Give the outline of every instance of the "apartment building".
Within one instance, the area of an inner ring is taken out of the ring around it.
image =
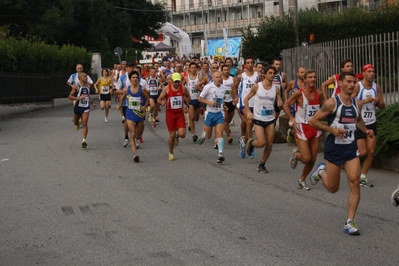
[[[278,17],[280,12],[279,0],[151,0],[152,3],[166,3],[167,9],[171,13],[170,23],[178,27],[189,34],[192,44],[192,49],[193,53],[202,53],[201,40],[203,43],[204,37],[204,30],[207,29],[207,33],[208,39],[223,37],[222,29],[225,28],[229,37],[242,36],[241,31],[245,29],[250,25],[255,28],[260,22],[262,17],[269,16],[273,16]],[[324,3],[341,5],[347,1],[325,0],[297,0],[299,9],[315,7]],[[282,0],[284,12],[289,12],[291,0]],[[172,39],[171,46],[177,46]]]

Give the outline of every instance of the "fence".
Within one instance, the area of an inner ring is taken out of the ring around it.
[[[20,103],[37,102],[50,101],[54,98],[67,98],[71,89],[66,83],[70,75],[68,74],[48,74],[50,75],[38,74],[10,73],[0,72],[0,104],[11,104]],[[96,75],[90,74],[90,75],[95,82]]]
[[[399,82],[399,77],[398,73],[399,67],[399,32],[387,33],[328,42],[283,50],[282,54],[284,70],[288,70],[286,79],[291,80],[296,77],[296,70],[301,66],[317,71],[317,86],[321,89],[321,83],[325,81],[331,76],[340,71],[340,62],[346,59],[352,59],[355,73],[361,73],[362,66],[369,63],[374,65],[376,72],[376,81],[381,87],[384,96],[384,100],[387,105],[399,102],[399,94],[398,90]],[[328,90],[330,96],[333,90]]]

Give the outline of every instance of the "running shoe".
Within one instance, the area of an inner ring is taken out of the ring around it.
[[[297,186],[299,189],[310,190],[310,189],[306,184],[305,180],[300,180],[299,178],[298,182],[298,186]]]
[[[243,139],[241,138],[239,142],[240,144],[240,156],[241,158],[245,158],[246,154],[246,149],[245,144]]]
[[[228,143],[231,144],[233,143],[233,139],[229,134],[228,139]]]
[[[168,156],[169,161],[174,161],[175,159],[173,154],[171,153],[169,153]]]
[[[133,159],[135,163],[136,161],[136,163],[139,162],[139,156],[135,155]]]
[[[83,148],[85,149],[87,147],[87,143],[86,140],[82,140],[82,145],[81,143],[82,147]]]
[[[218,163],[222,163],[225,159],[223,153],[219,153],[218,156],[217,164]]]
[[[290,127],[287,131],[287,137],[286,139],[288,143],[292,143],[294,142],[294,138],[293,133],[291,128]]]
[[[154,119],[152,122],[152,126],[154,129],[157,125]]]
[[[129,139],[124,139],[123,146],[125,149],[129,144]]]
[[[139,143],[143,143],[143,140],[141,136],[140,138],[138,138]]]
[[[192,137],[194,143],[197,143],[198,137],[195,133]]]
[[[316,185],[319,180],[321,179],[320,172],[322,170],[326,171],[326,167],[325,163],[319,163],[315,171],[311,173],[310,178],[311,183],[312,185]]]
[[[137,139],[135,139],[136,146],[137,150],[140,146],[140,141]]]
[[[177,136],[174,141],[174,146],[178,146],[179,144],[179,139]]]
[[[295,155],[295,154],[300,151],[296,148],[294,148],[292,152],[292,154],[289,160],[290,167],[293,169],[295,169],[297,166],[298,160]]]
[[[258,171],[258,172],[266,174],[267,172],[268,174],[268,170],[266,169],[264,164],[259,164],[257,169]]]
[[[254,159],[256,157],[255,153],[255,149],[253,149],[253,151],[251,155],[250,154],[249,159]]]
[[[157,115],[155,119],[156,122],[160,122],[159,117]]]
[[[205,140],[206,139],[201,136],[198,140],[197,143],[200,145],[202,145]]]
[[[218,144],[217,139],[215,139],[214,144],[214,149],[218,149],[218,147],[217,142]]]
[[[105,117],[104,122],[107,123],[108,123],[108,121],[107,117]]]
[[[254,147],[252,146],[252,142],[255,141],[251,138],[249,138],[247,143],[246,146],[246,152],[248,156],[251,156],[254,151]]]
[[[80,127],[78,126],[80,125],[76,125],[74,126],[76,131],[78,131]]]
[[[391,197],[391,201],[394,206],[398,207],[399,205],[399,187],[392,193]]]
[[[360,234],[358,228],[356,224],[352,219],[351,221],[350,221],[346,223],[345,223],[344,227],[343,232],[350,235],[358,235]]]
[[[149,122],[153,122],[154,119],[153,118],[152,114],[149,114],[148,120]]]
[[[374,187],[374,185],[370,182],[369,181],[366,177],[361,178],[363,177],[361,177],[359,181],[360,185],[367,188]]]

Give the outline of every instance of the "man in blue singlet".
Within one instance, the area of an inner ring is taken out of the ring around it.
[[[360,166],[359,153],[355,137],[355,131],[360,130],[368,137],[374,137],[373,130],[367,129],[358,109],[358,100],[352,97],[356,82],[356,76],[351,72],[341,72],[339,82],[342,91],[337,95],[327,100],[309,122],[312,127],[330,133],[325,143],[324,152],[325,163],[320,163],[310,177],[311,182],[313,186],[321,179],[323,184],[329,192],[334,193],[339,190],[341,165],[343,165],[348,180],[350,191],[348,202],[348,219],[344,226],[344,233],[352,235],[358,235],[359,231],[354,219],[360,199],[360,187],[359,183],[360,171]],[[326,118],[327,120],[327,125],[321,121]]]

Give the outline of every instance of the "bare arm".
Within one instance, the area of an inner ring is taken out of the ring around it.
[[[76,91],[78,90],[78,86],[74,85],[71,84],[71,91],[68,98],[71,100],[79,100],[79,98],[75,96]]]
[[[293,124],[295,120],[295,119],[291,114],[290,110],[290,106],[297,102],[299,101],[297,100],[301,97],[302,93],[299,91],[297,91],[293,94],[292,94],[290,98],[288,98],[283,106],[284,111],[287,116],[288,116],[290,125],[294,125]]]
[[[249,104],[249,100],[255,95],[258,89],[258,84],[255,84],[251,89],[250,91],[244,100],[244,105],[246,110],[247,118],[251,120],[253,119],[253,115],[251,111],[250,110]]]
[[[378,97],[374,98],[374,104],[380,109],[385,109],[386,107],[383,96],[382,91],[380,85],[377,84],[377,96]]]
[[[162,90],[162,91],[159,97],[158,98],[157,102],[159,103],[157,104],[164,105],[165,105],[165,101],[168,89],[168,86],[165,86]]]
[[[288,84],[286,90],[284,92],[284,99],[286,99],[286,102],[289,98],[289,92],[293,89],[294,85],[294,80],[291,80]]]
[[[334,98],[331,98],[325,102],[322,106],[315,114],[309,122],[310,125],[315,128],[319,130],[320,130],[334,134],[336,137],[343,138],[345,133],[346,133],[346,130],[342,128],[333,128],[323,123],[322,120],[325,118],[334,111],[336,103],[335,102]]]
[[[326,81],[322,83],[321,88],[324,100],[325,99],[327,99],[327,86],[331,84],[335,84],[335,75],[333,76]]]

